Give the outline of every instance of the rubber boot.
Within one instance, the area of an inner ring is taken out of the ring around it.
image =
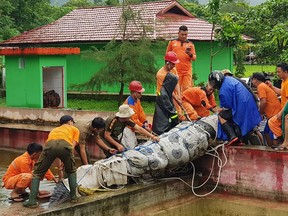
[[[69,184],[70,190],[70,194],[71,202],[73,202],[73,203],[77,202],[78,199],[77,198],[76,192],[77,186],[76,172],[69,174],[68,177]]]
[[[224,131],[227,135],[229,139],[228,145],[227,143],[226,146],[229,146],[233,144],[238,141],[238,138],[235,132],[228,122],[225,123],[221,125],[221,126]]]
[[[34,208],[38,207],[37,196],[39,189],[40,179],[38,178],[33,178],[31,184],[29,199],[30,200],[25,201],[23,204],[24,207],[33,208]]]

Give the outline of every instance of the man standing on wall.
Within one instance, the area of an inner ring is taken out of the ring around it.
[[[167,47],[166,53],[170,51],[172,51],[176,53],[177,57],[180,62],[176,64],[176,68],[178,73],[179,78],[178,83],[180,87],[181,92],[182,92],[189,88],[193,86],[192,73],[192,61],[196,61],[196,53],[195,49],[194,44],[187,39],[188,33],[188,27],[183,25],[179,27],[178,38],[170,41]]]

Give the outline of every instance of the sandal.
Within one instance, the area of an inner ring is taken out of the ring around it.
[[[11,201],[16,202],[22,202],[26,200],[22,197],[21,196],[20,194],[18,197],[11,197],[7,198]]]

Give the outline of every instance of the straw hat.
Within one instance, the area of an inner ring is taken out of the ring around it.
[[[119,112],[116,113],[116,116],[122,118],[129,118],[136,112],[132,111],[134,110],[130,108],[129,105],[125,104],[121,105],[119,108]]]
[[[224,75],[233,76],[233,74],[229,69],[225,69],[221,71],[223,74]]]

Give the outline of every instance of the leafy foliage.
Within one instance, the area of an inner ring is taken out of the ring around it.
[[[93,4],[87,0],[71,0],[69,1],[62,6],[67,7],[73,7],[71,8],[86,7],[93,6]]]
[[[89,51],[85,53],[85,57],[93,58],[97,61],[105,62],[105,65],[86,82],[82,84],[73,87],[75,87],[101,91],[102,84],[112,84],[119,83],[120,85],[118,106],[122,103],[123,97],[124,86],[134,80],[138,80],[144,83],[149,83],[153,82],[155,78],[154,74],[156,70],[155,65],[156,61],[151,49],[151,41],[147,39],[146,34],[152,30],[153,30],[149,25],[145,25],[145,22],[142,22],[141,16],[139,11],[134,11],[128,5],[122,12],[120,28],[122,29],[122,39],[121,43],[114,40],[110,41],[102,50],[94,49],[94,51]],[[133,25],[138,31],[134,32],[130,32],[128,26]],[[132,39],[137,38],[137,41]]]

